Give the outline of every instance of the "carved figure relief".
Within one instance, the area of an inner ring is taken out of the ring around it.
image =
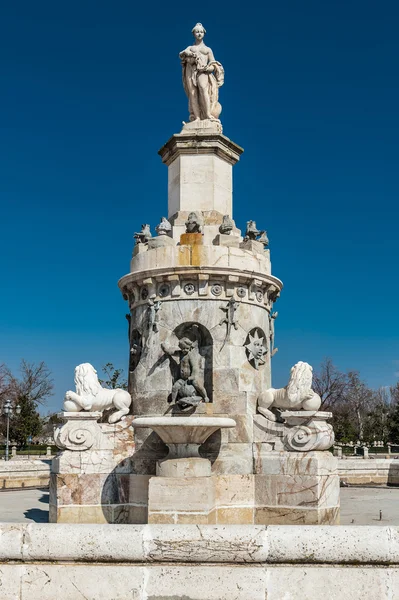
[[[197,23],[192,30],[195,40],[194,45],[188,47],[179,54],[181,60],[182,68],[183,85],[189,102],[189,121],[196,121],[208,119],[218,121],[222,108],[218,100],[218,88],[224,84],[224,70],[220,62],[215,60],[212,50],[204,44],[205,29],[201,23]]]
[[[238,322],[236,316],[236,312],[239,306],[239,302],[238,302],[231,298],[228,303],[226,307],[220,307],[221,310],[225,312],[225,317],[220,321],[219,325],[221,326],[226,323],[226,335],[222,346],[220,350],[222,350],[227,342],[230,341],[231,327],[233,327],[236,331],[238,328]]]
[[[247,337],[246,342],[244,346],[246,350],[247,358],[250,363],[254,368],[258,370],[260,365],[264,365],[266,361],[265,361],[264,357],[268,351],[266,344],[266,337],[264,333],[260,328],[256,327],[250,331]]]
[[[276,420],[276,415],[269,409],[276,408],[298,411],[299,410],[318,411],[321,405],[321,397],[312,390],[312,366],[305,362],[300,361],[291,368],[290,379],[286,387],[278,389],[271,388],[261,393],[258,399],[258,412],[272,420]]]
[[[66,392],[64,401],[63,410],[69,412],[92,411],[97,411],[102,412],[114,407],[118,410],[112,413],[108,419],[109,423],[114,423],[122,419],[122,417],[128,414],[131,401],[131,397],[129,393],[122,389],[107,389],[102,387],[98,381],[97,372],[91,364],[87,363],[79,364],[75,369],[75,379],[76,392],[70,391]]]
[[[145,324],[144,328],[145,334],[145,346],[148,347],[151,336],[154,333],[158,333],[159,329],[159,311],[161,308],[161,301],[155,301],[154,298],[149,298],[147,302],[147,309],[145,317]]]
[[[173,381],[170,400],[182,409],[189,407],[197,406],[200,402],[210,402],[209,394],[206,387],[211,387],[211,370],[212,366],[211,337],[202,325],[192,323],[188,323],[180,326],[175,330],[175,334],[178,339],[177,343],[171,344],[165,343],[161,345],[163,351],[169,358]]]
[[[278,316],[278,312],[274,312],[270,312],[269,315],[269,325],[270,347],[270,356],[272,357],[278,352],[278,348],[274,348],[275,334],[275,320]]]
[[[136,329],[132,331],[130,338],[130,346],[129,369],[129,373],[132,373],[136,368],[140,361],[143,349],[142,346],[142,336],[140,332]]]

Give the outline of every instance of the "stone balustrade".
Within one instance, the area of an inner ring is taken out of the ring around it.
[[[99,598],[99,589],[103,600],[129,598],[137,600],[165,598],[184,600],[275,600],[300,598],[319,600],[321,596],[343,600],[393,600],[399,581],[399,527],[258,526],[144,525],[0,524],[0,541],[1,598],[53,600],[62,591],[63,598],[70,600]]]

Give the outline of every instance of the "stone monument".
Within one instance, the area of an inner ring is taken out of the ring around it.
[[[118,283],[129,308],[129,389],[134,432],[134,447],[124,448],[124,456],[129,493],[124,498],[131,523],[282,523],[331,524],[339,522],[339,483],[336,460],[328,450],[335,442],[331,426],[325,421],[332,415],[320,411],[320,398],[312,390],[312,367],[303,361],[294,365],[287,387],[275,390],[271,385],[271,359],[274,353],[274,308],[283,284],[271,271],[269,241],[265,230],[258,229],[255,220],[248,220],[243,236],[233,220],[232,191],[233,168],[244,150],[222,133],[218,91],[224,80],[224,69],[204,42],[205,29],[199,22],[193,29],[195,42],[180,53],[183,72],[183,85],[189,101],[189,121],[158,151],[168,170],[168,216],[161,218],[154,238],[147,222],[135,236],[136,242],[129,271]],[[95,419],[89,411],[106,408],[78,391],[67,394],[67,401],[82,411],[69,418],[70,412],[62,413],[67,422],[58,435],[59,445],[68,449],[63,442],[70,418]],[[125,427],[128,397],[118,392],[106,398],[118,411],[108,418],[113,427]],[[96,446],[108,446],[100,435]],[[130,507],[142,507],[140,515]],[[119,465],[111,465],[116,475]],[[82,456],[92,449],[81,449]],[[105,427],[94,423],[89,427]]]

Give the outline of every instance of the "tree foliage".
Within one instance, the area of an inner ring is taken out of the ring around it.
[[[22,360],[18,376],[13,374],[9,368],[3,365],[0,371],[0,397],[3,407],[5,400],[10,400],[13,408],[10,420],[10,440],[16,442],[19,447],[23,447],[30,436],[34,437],[41,434],[42,428],[42,420],[37,409],[39,405],[44,405],[53,392],[54,386],[50,371],[44,362],[36,364]],[[2,413],[1,429],[4,437],[6,432],[6,418]],[[21,411],[17,416],[15,408],[19,405]]]
[[[128,389],[128,384],[126,379],[123,375],[124,372],[123,369],[116,369],[113,364],[109,362],[101,368],[102,370],[106,378],[107,379],[99,379],[100,384],[108,388],[113,389],[119,388],[126,390]]]
[[[313,388],[320,396],[322,400],[321,409],[331,411],[333,415],[332,423],[337,441],[346,442],[364,441],[371,444],[374,440],[395,443],[399,443],[399,382],[391,388],[383,387],[377,390],[371,389],[361,378],[359,373],[355,371],[341,372],[328,357],[313,374]]]

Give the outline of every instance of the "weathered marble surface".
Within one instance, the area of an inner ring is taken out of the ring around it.
[[[324,524],[333,525],[339,523],[340,490],[339,478],[337,468],[337,460],[330,452],[269,452],[260,444],[254,443],[255,476],[255,522],[265,524]]]
[[[131,416],[114,425],[96,422],[100,413],[63,413],[66,422],[59,430],[55,438],[64,449],[52,461],[50,484],[49,517],[50,522],[95,523],[117,523],[146,522],[147,516],[146,505],[131,504],[129,491],[131,486],[129,475],[133,472],[133,455],[135,447],[131,425]]]
[[[184,600],[297,600],[318,600],[322,597],[340,600],[397,600],[399,596],[399,530],[392,527],[332,527],[248,526],[158,525],[137,526],[127,525],[80,525],[0,524],[0,553],[1,597],[7,600],[53,600],[61,593],[65,600],[126,600],[160,600],[166,598]]]
[[[197,129],[194,133],[187,130],[182,134],[174,135],[159,151],[163,161],[168,167],[168,219],[179,211],[201,210],[206,211],[216,210],[223,215],[232,213],[232,166],[238,161],[243,149],[220,133],[203,132]]]

